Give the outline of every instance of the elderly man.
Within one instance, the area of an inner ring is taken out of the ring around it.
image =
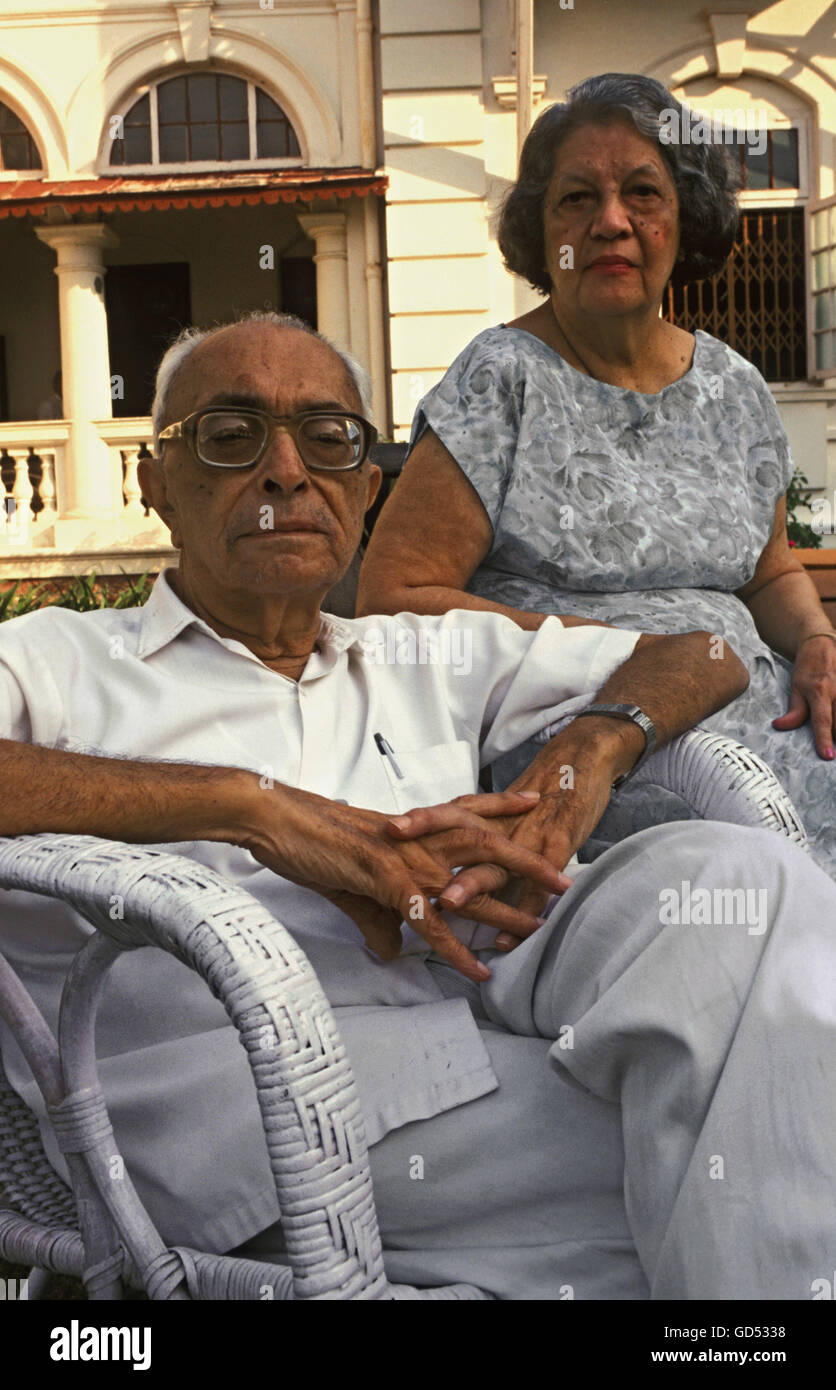
[[[474,1282],[502,1298],[804,1298],[833,1265],[834,1003],[820,983],[836,975],[836,888],[800,851],[772,833],[686,821],[641,833],[603,855],[572,884],[562,871],[598,821],[613,786],[653,744],[672,738],[743,690],[747,676],[731,651],[712,661],[709,633],[656,638],[551,616],[533,633],[484,611],[343,621],[319,612],[323,597],[348,567],[378,485],[358,374],[351,362],[299,322],[266,315],[180,340],[162,361],[155,412],[157,456],[142,463],[141,487],[180,549],[179,567],[161,575],[145,608],[84,614],[44,609],[0,628],[0,753],[5,781],[0,834],[64,831],[171,846],[241,882],[290,928],[313,962],[333,1006],[359,1081],[389,1277],[410,1283]],[[245,1058],[222,1011],[196,976],[163,953],[131,952],[114,967],[97,1028],[102,1079],[116,1131],[143,1198],[168,1241],[282,1259],[279,1217]],[[16,892],[5,897],[0,940],[51,1022],[70,958],[91,929],[72,909]],[[762,929],[704,919],[684,927],[659,904],[707,887],[765,893]],[[536,732],[558,729],[516,788],[500,795],[477,795],[477,769]],[[7,1039],[4,1053],[13,1082],[34,1107],[38,1101],[22,1060]],[[44,1122],[52,1162],[62,1162]]]

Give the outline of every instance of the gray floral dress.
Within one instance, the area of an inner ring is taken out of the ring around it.
[[[786,490],[794,470],[787,439],[774,399],[758,370],[727,346],[698,329],[693,364],[684,376],[653,396],[602,383],[573,369],[550,346],[523,330],[501,325],[478,334],[417,408],[411,444],[430,426],[454,457],[480,497],[495,532],[491,549],[469,582],[468,592],[524,610],[584,616],[658,634],[703,629],[726,638],[750,670],[749,690],[702,725],[746,744],[770,764],[802,814],[816,860],[836,877],[836,766],[817,757],[809,721],[797,731],[779,733],[769,721],[788,710],[791,665],[761,641],[749,610],[733,593],[750,579],[771,532],[776,503]],[[659,819],[659,794],[628,786],[615,800],[599,830],[598,848]],[[509,757],[497,781],[504,786],[536,751],[529,745]],[[690,814],[670,797],[666,820]]]

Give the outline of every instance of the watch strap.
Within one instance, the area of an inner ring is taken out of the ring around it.
[[[576,718],[600,715],[612,717],[634,723],[641,728],[646,740],[645,748],[631,769],[617,778],[612,785],[614,790],[620,788],[632,777],[656,749],[657,741],[656,729],[649,717],[637,705],[597,703],[589,706],[577,713]]]

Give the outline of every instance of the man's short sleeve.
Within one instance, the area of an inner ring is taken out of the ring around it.
[[[31,724],[28,709],[23,690],[12,672],[0,655],[0,738],[24,742],[32,741]]]
[[[477,492],[495,532],[513,466],[519,436],[522,383],[522,367],[509,333],[505,341],[497,336],[502,330],[492,329],[480,335],[459,355],[441,381],[419,403],[413,423],[409,449],[414,447],[427,427],[431,428],[456,461]]]

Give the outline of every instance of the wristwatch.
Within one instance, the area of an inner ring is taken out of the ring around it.
[[[625,704],[593,704],[578,712],[575,718],[596,715],[603,715],[633,722],[645,733],[646,747],[632,768],[618,777],[612,785],[614,790],[623,786],[638,770],[656,748],[657,736],[655,728],[651,720],[638,706]]]

